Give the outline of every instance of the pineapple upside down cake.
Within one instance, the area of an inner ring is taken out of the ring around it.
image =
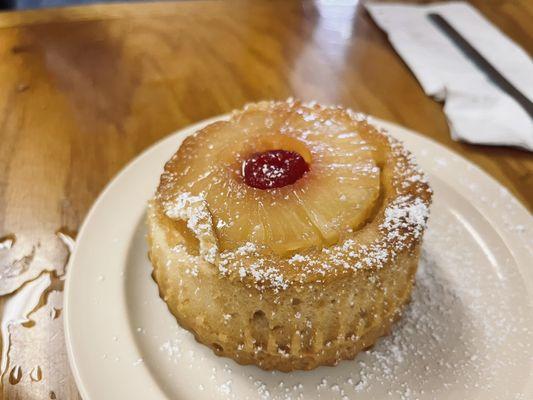
[[[247,105],[243,110],[234,112],[229,119],[210,124],[186,139],[165,166],[156,195],[148,206],[149,253],[160,294],[179,323],[219,355],[227,356],[242,364],[255,364],[264,369],[288,371],[335,364],[344,359],[351,359],[361,350],[372,346],[379,337],[387,333],[410,297],[432,194],[425,177],[401,143],[375,128],[362,115],[343,108],[301,103],[291,100],[284,102],[264,102]]]

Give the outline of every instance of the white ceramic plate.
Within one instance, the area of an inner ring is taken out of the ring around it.
[[[371,351],[360,354],[354,361],[343,361],[336,367],[322,367],[310,372],[266,372],[252,366],[243,367],[229,359],[216,357],[208,348],[195,342],[191,334],[179,327],[158,295],[147,256],[144,221],[146,201],[152,196],[164,163],[176,150],[184,137],[213,120],[209,120],[180,131],[154,145],[126,167],[109,185],[94,205],[80,231],[68,272],[65,296],[65,326],[69,359],[80,391],[84,400],[127,399],[316,399],[375,399],[380,398],[417,399],[533,399],[533,224],[531,215],[506,190],[475,166],[434,142],[398,126],[381,121],[374,121],[405,142],[429,176],[435,195],[413,301],[392,335],[381,340]]]

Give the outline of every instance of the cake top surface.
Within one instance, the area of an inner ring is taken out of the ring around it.
[[[413,157],[400,142],[371,125],[365,116],[337,106],[324,106],[314,103],[303,103],[290,99],[285,102],[264,102],[245,106],[243,110],[234,112],[228,121],[216,122],[188,137],[165,167],[156,195],[156,201],[167,218],[186,222],[186,228],[196,239],[192,245],[197,247],[200,261],[213,264],[222,275],[248,283],[259,289],[283,290],[296,283],[322,282],[345,274],[382,268],[390,263],[403,251],[408,251],[420,242],[428,216],[431,193],[426,177],[418,168]],[[243,175],[245,162],[252,155],[271,150],[289,151],[301,155],[310,167],[297,181],[282,187],[265,190],[247,185]]]

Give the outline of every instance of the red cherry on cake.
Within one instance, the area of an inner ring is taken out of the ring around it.
[[[304,175],[309,170],[309,166],[302,156],[296,152],[284,150],[271,150],[263,152],[254,153],[242,163],[242,175],[246,184],[252,187],[265,190],[266,189],[280,188],[294,183]]]

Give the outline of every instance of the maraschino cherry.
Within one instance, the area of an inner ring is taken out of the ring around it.
[[[309,166],[302,156],[296,152],[284,150],[270,150],[253,154],[242,163],[242,175],[246,184],[252,187],[265,190],[266,189],[280,188],[294,183],[304,175],[309,170]]]

